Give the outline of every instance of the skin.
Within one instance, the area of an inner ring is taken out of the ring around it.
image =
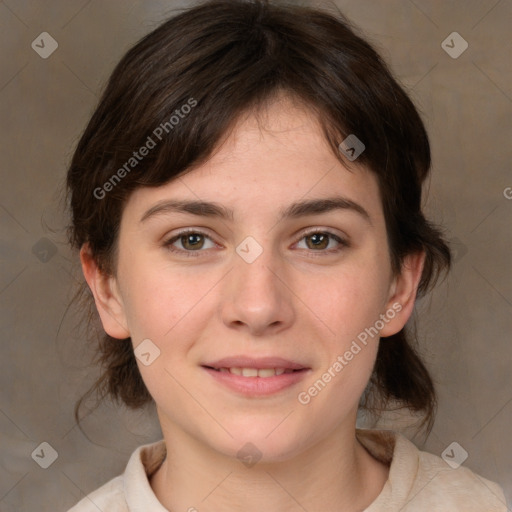
[[[116,277],[101,275],[85,244],[81,252],[82,270],[92,291],[105,331],[118,339],[131,337],[134,348],[148,337],[162,352],[148,367],[137,360],[142,377],[155,402],[169,456],[149,481],[157,497],[168,510],[276,511],[315,510],[359,511],[375,500],[387,479],[389,468],[372,457],[354,437],[358,403],[370,377],[378,347],[377,335],[306,405],[299,404],[297,394],[308,389],[349,348],[354,338],[398,302],[402,309],[381,329],[380,336],[389,336],[401,330],[411,314],[424,261],[423,252],[406,257],[400,276],[392,273],[384,219],[376,176],[362,167],[350,171],[332,154],[313,115],[284,96],[269,104],[259,122],[254,115],[244,116],[210,159],[186,175],[158,188],[139,188],[130,196],[123,213],[119,237],[119,256]],[[299,362],[311,368],[301,383],[269,397],[245,397],[221,386],[199,365],[232,355],[278,356]],[[143,213],[163,199],[179,199],[217,202],[234,210],[233,220],[181,213],[165,213],[140,222]],[[329,197],[340,194],[366,209],[370,222],[352,209],[339,209],[299,218],[278,220],[279,210],[296,201]],[[245,262],[234,249],[248,236],[255,238],[264,251],[253,263]],[[183,228],[195,228],[210,236],[195,238],[193,246],[178,238],[172,246],[181,253],[173,253],[163,244]],[[235,455],[249,441],[263,454],[259,463],[246,468]],[[345,239],[348,247],[329,237],[317,248],[311,238],[327,231]],[[200,256],[186,257],[186,249]]]

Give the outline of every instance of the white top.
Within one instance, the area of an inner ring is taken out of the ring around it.
[[[389,476],[380,494],[364,512],[455,512],[507,512],[507,506],[503,491],[499,485],[479,476],[463,466],[453,469],[442,458],[420,450],[410,441],[401,434],[392,431],[355,429],[357,438],[374,457],[390,466]],[[149,483],[149,477],[158,469],[167,454],[164,439],[156,442],[140,446],[132,453],[123,475],[117,476],[95,491],[86,496],[67,512],[95,512],[99,510],[107,512],[169,512],[158,500]]]

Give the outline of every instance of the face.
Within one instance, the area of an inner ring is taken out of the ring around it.
[[[130,337],[140,358],[136,359],[144,381],[156,403],[163,431],[180,432],[219,452],[233,456],[247,442],[253,442],[268,461],[288,458],[341,431],[354,428],[359,399],[367,384],[376,358],[379,336],[389,336],[402,328],[410,314],[420,268],[397,277],[392,274],[383,213],[376,176],[364,168],[348,171],[331,152],[313,116],[283,100],[269,106],[261,126],[252,115],[240,121],[233,133],[207,163],[161,187],[136,189],[127,202],[120,227],[117,277],[107,280],[112,294],[101,297],[97,287],[94,291],[105,330],[117,338]],[[215,203],[202,209],[182,206],[188,202]],[[91,273],[84,264],[84,271],[91,285]]]

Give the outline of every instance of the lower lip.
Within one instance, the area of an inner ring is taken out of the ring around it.
[[[310,370],[306,369],[269,377],[245,377],[227,372],[222,372],[205,367],[203,367],[215,380],[232,390],[247,396],[267,396],[276,393],[294,385],[303,380],[305,376]]]

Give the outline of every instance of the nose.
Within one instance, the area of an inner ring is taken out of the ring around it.
[[[293,294],[290,279],[286,272],[286,268],[279,261],[278,255],[272,254],[270,250],[264,250],[260,256],[250,264],[236,254],[234,258],[234,267],[226,277],[222,291],[222,319],[225,325],[241,332],[245,331],[253,336],[260,336],[278,333],[292,325],[295,318],[295,311],[293,305]]]

